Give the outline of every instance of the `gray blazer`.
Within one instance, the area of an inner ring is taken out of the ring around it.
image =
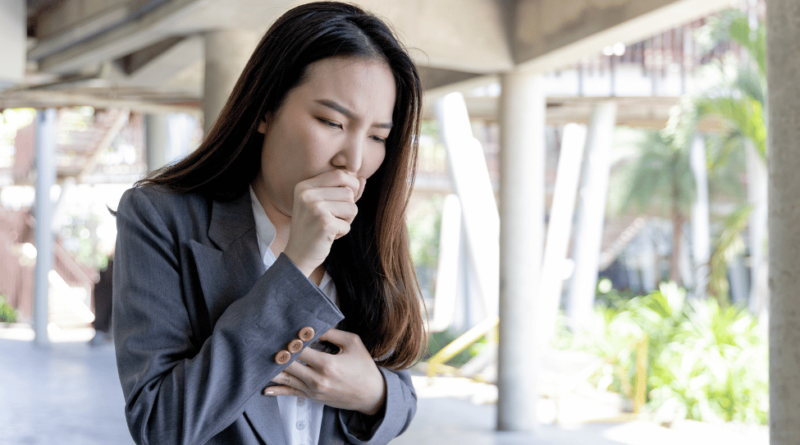
[[[344,318],[339,310],[284,254],[265,272],[259,253],[249,192],[230,202],[215,201],[193,194],[177,194],[150,187],[127,190],[117,209],[118,234],[114,267],[114,332],[118,369],[126,403],[125,410],[130,433],[137,444],[253,444],[286,445],[276,398],[262,395],[263,388],[289,364],[277,365],[274,357],[307,325],[316,330],[315,340]],[[416,395],[407,371],[395,372],[380,368],[387,386],[385,410],[375,418],[325,405],[319,444],[379,445],[387,443],[407,428],[416,410]]]

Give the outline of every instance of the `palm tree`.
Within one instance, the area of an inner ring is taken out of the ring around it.
[[[666,209],[672,222],[672,252],[670,264],[670,279],[680,284],[682,282],[679,267],[684,224],[687,220],[696,194],[695,180],[690,165],[690,152],[696,126],[696,117],[693,108],[684,104],[670,119],[666,128],[660,131],[645,131],[635,145],[639,152],[634,161],[626,166],[627,170],[622,176],[625,183],[624,198],[620,209],[624,212],[631,210],[661,213]]]
[[[711,49],[723,41],[736,42],[742,50],[737,65],[733,70],[721,63],[717,67],[723,81],[694,99],[698,118],[715,117],[722,123],[723,128],[713,141],[714,150],[709,162],[709,171],[716,171],[730,167],[731,160],[741,159],[746,150],[754,150],[761,163],[749,166],[755,171],[765,171],[767,150],[767,128],[766,35],[765,27],[742,10],[729,10],[708,23],[698,35],[698,39],[706,49]],[[751,197],[751,202],[742,205],[725,219],[711,258],[710,291],[722,299],[727,293],[727,260],[743,249],[743,243],[740,235],[749,219],[751,231],[751,254],[755,256],[752,266],[752,284],[757,289],[760,256],[754,253],[759,250],[765,235],[766,204],[762,197]],[[756,177],[748,177],[748,187],[758,186]],[[752,309],[759,311],[760,298],[756,298],[751,305]]]

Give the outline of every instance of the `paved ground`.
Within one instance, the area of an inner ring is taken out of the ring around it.
[[[91,348],[85,344],[92,334],[91,330],[51,332],[51,338],[57,340],[48,349],[34,347],[30,329],[0,328],[0,445],[132,445],[123,414],[123,398],[117,377],[113,347],[109,345]],[[729,445],[767,445],[766,430],[762,429],[746,432],[715,428],[702,424],[688,423],[681,428],[665,429],[644,421],[602,424],[587,424],[571,427],[543,424],[536,435],[498,433],[494,431],[496,410],[492,403],[481,403],[496,397],[496,389],[490,385],[473,384],[451,379],[428,380],[423,377],[414,377],[419,396],[418,412],[409,430],[391,444],[399,445],[543,445],[581,444],[594,445],[648,445],[725,443]]]

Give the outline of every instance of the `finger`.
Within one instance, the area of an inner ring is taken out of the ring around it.
[[[301,199],[306,202],[327,201],[338,201],[351,203],[355,203],[355,196],[349,187],[337,186],[339,187],[311,187],[301,192]]]
[[[286,395],[311,399],[306,393],[295,388],[284,386],[271,386],[265,389],[263,393],[266,396],[273,396]]]
[[[297,360],[293,362],[283,371],[300,380],[308,387],[309,383],[315,378],[318,373],[314,369],[313,364],[302,359],[304,353],[302,353],[297,357],[305,363],[301,363]],[[308,349],[307,347],[304,351]]]
[[[343,350],[348,346],[352,345],[354,340],[357,335],[344,331],[332,328],[320,336],[318,340],[324,340],[334,344],[338,346]]]
[[[359,185],[359,180],[354,174],[348,173],[340,169],[337,169],[323,173],[303,181],[307,185],[314,187],[349,187],[353,192],[353,196],[358,195]]]
[[[335,217],[341,220],[351,223],[357,214],[358,212],[358,206],[355,204],[350,202],[330,201],[325,201],[318,204],[321,208],[327,211]]]
[[[301,391],[308,394],[308,385],[300,378],[296,376],[284,371],[279,374],[274,378],[273,377],[272,382],[276,383],[282,386],[290,387]]]
[[[311,382],[314,377],[313,374],[324,368],[332,355],[324,352],[318,351],[308,347],[303,350],[298,358],[307,364],[306,368],[311,368],[306,370],[300,370],[303,374],[302,378],[307,382]]]

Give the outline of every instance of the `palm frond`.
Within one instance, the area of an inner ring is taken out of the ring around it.
[[[709,281],[709,293],[715,296],[721,304],[726,304],[729,300],[729,285],[727,277],[728,261],[733,258],[744,250],[744,243],[740,234],[747,225],[753,206],[748,204],[741,206],[726,218],[718,235],[716,244],[710,260],[710,267],[711,273]]]

